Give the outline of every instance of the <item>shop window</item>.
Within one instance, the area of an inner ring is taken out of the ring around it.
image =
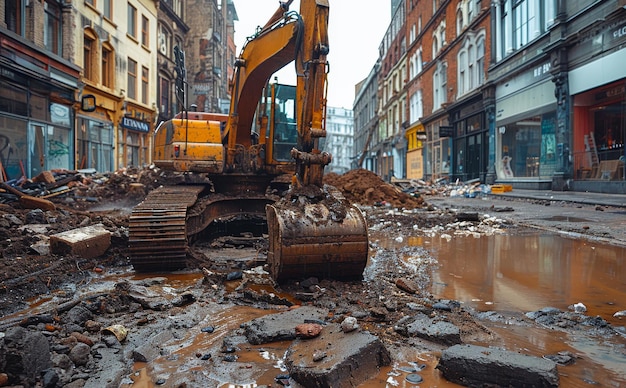
[[[26,161],[28,157],[27,134],[27,121],[16,119],[9,117],[3,117],[0,121],[0,160],[8,179],[19,179],[22,175],[22,166],[26,166]]]
[[[138,133],[128,132],[126,139],[126,166],[140,166],[140,137]]]
[[[34,94],[31,89],[31,93],[29,97],[29,102],[30,112],[29,116],[34,119],[45,121],[49,121],[49,106],[47,97],[42,95]]]
[[[543,157],[546,162],[555,163],[554,129],[552,125],[546,125],[542,130],[542,118],[539,116],[524,119],[508,125],[499,127],[498,132],[500,138],[496,169],[497,169],[499,178],[540,177],[540,164],[543,152]],[[545,169],[545,174],[549,176],[553,170],[549,171]]]
[[[0,89],[0,111],[10,113],[21,116],[27,116],[28,112],[27,93],[25,89],[20,88],[9,83],[5,82]]]
[[[129,98],[136,99],[137,97],[137,62],[129,58],[128,57],[128,62],[127,85],[127,95]]]

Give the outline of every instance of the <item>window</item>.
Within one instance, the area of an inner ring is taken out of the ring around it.
[[[464,21],[463,23],[463,13],[461,8],[460,7],[457,11],[456,20],[457,24],[456,22],[457,35],[458,37],[461,33],[463,28]]]
[[[137,37],[137,20],[136,22],[137,16],[137,9],[133,6],[130,4],[128,4],[128,10],[127,14],[128,18],[127,33],[131,36],[135,38]]]
[[[435,71],[433,79],[433,85],[434,95],[433,93],[434,110],[437,110],[443,104],[447,102],[447,64],[443,63],[439,63]]]
[[[141,37],[141,41],[142,45],[148,47],[149,45],[149,21],[147,17],[143,15],[142,16],[142,24]]]
[[[160,94],[159,98],[160,104],[160,114],[166,117],[169,117],[170,113],[170,93],[171,95],[170,81],[166,78],[161,78],[160,83],[160,88],[159,92]]]
[[[25,32],[25,27],[23,22],[25,19],[25,5],[23,0],[5,0],[5,22],[7,26],[7,29],[19,35],[24,36]]]
[[[485,82],[484,76],[485,58],[485,40],[484,36],[481,36],[478,41],[477,46],[477,57],[476,61],[477,81],[477,85],[481,85]]]
[[[128,90],[127,91],[127,95],[129,98],[136,99],[137,97],[137,62],[129,58],[128,59],[128,65],[127,86]]]
[[[170,47],[171,43],[171,35],[168,29],[161,24],[159,24],[158,29],[158,49],[161,54],[170,57],[171,55],[171,51]]]
[[[83,68],[85,78],[91,81],[96,81],[96,54],[96,45],[97,37],[93,32],[89,30],[85,30],[84,36],[83,59]]]
[[[497,48],[496,55],[498,61],[527,45],[539,36],[547,32],[549,28],[553,25],[556,17],[556,0],[545,0],[540,2],[529,0],[501,0],[500,4],[496,10],[496,14],[499,14],[496,24],[496,31],[494,35],[497,37]],[[480,7],[480,3],[476,1],[476,7]]]
[[[141,80],[142,84],[142,95],[141,99],[142,103],[146,104],[148,103],[149,85],[149,72],[148,68],[142,66],[142,76]]]
[[[165,0],[165,2],[174,12],[175,13],[182,18],[183,17],[182,6],[182,1],[180,0]]]
[[[85,0],[85,4],[86,3],[92,6],[93,7],[95,7],[95,0]]]
[[[485,48],[484,50],[485,38],[484,33],[481,33],[476,36],[472,34],[468,34],[459,52],[457,59],[458,65],[458,83],[457,87],[459,96],[471,91],[484,83],[484,62]]]
[[[413,123],[420,119],[423,115],[422,91],[420,89],[410,96],[410,107],[409,118],[411,123]]]
[[[108,19],[111,20],[113,19],[112,0],[102,0],[103,6],[103,16]]]
[[[535,14],[529,14],[529,1],[525,0],[517,1],[513,8],[514,36],[514,48],[518,49],[527,44],[531,38],[530,30],[535,18]]]
[[[61,55],[62,46],[61,45],[62,40],[61,17],[61,12],[58,3],[54,1],[47,0],[44,5],[45,12],[44,27],[44,45],[46,49],[57,55]]]
[[[108,43],[104,43],[102,49],[102,65],[101,69],[102,73],[102,85],[107,87],[113,89],[114,85],[113,79],[114,75],[115,58],[113,48]]]

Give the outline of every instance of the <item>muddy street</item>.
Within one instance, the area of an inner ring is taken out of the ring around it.
[[[330,182],[359,207],[368,222],[370,253],[362,281],[345,282],[311,277],[275,284],[265,269],[267,237],[244,235],[197,242],[191,247],[186,270],[172,273],[137,274],[129,263],[127,248],[129,211],[141,199],[131,182],[155,182],[155,171],[141,171],[115,175],[102,183],[85,185],[80,196],[55,198],[56,211],[23,210],[17,203],[0,204],[2,240],[0,291],[0,386],[51,387],[215,387],[312,386],[405,387],[428,386],[451,387],[488,382],[501,371],[549,386],[626,385],[626,240],[622,209],[551,201],[534,201],[489,195],[473,198],[432,195],[411,196],[366,174],[328,177]],[[50,253],[50,235],[100,224],[110,235],[110,244],[99,257]]]

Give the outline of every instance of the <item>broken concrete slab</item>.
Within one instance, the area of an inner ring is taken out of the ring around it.
[[[429,341],[446,345],[453,345],[462,343],[460,336],[460,329],[451,323],[435,318],[431,318],[422,313],[419,313],[412,317],[407,317],[397,322],[393,329],[398,333],[407,337],[417,337],[425,339]]]
[[[150,362],[152,361],[161,355],[161,346],[165,343],[173,338],[173,334],[169,331],[162,331],[146,339],[144,343],[143,343],[132,351],[132,357],[135,362]]]
[[[70,254],[89,259],[101,256],[108,249],[111,244],[111,233],[105,229],[103,224],[97,224],[63,232],[50,236],[50,249],[53,254],[66,255]]]
[[[300,324],[310,321],[315,322],[323,322],[323,320],[329,313],[322,309],[306,306],[304,306],[288,311],[264,316],[242,324],[246,337],[251,344],[255,345],[278,341],[293,340],[297,337],[295,327]]]
[[[531,387],[558,387],[559,381],[556,364],[550,360],[509,351],[470,345],[455,345],[443,351],[441,358],[437,367],[447,380],[466,386],[476,386]]]
[[[321,335],[313,339],[297,339],[289,348],[285,358],[285,362],[291,378],[306,387],[332,387],[341,388],[354,387],[376,375],[379,371],[380,367],[390,365],[391,361],[390,354],[378,337],[366,332],[361,331],[343,332],[339,324],[331,324],[323,328]]]

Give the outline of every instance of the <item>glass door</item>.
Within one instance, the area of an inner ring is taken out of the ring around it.
[[[34,123],[30,123],[28,136],[29,152],[28,166],[27,167],[29,178],[35,177],[46,169],[45,141],[46,131],[46,125]]]

